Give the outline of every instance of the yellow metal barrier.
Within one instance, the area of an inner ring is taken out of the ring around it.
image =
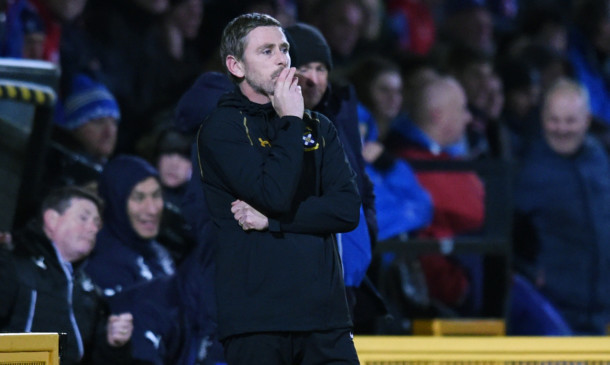
[[[498,319],[437,319],[423,320],[417,319],[413,321],[413,335],[419,336],[428,335],[438,336],[451,335],[456,335],[503,336],[506,332],[504,320]]]
[[[0,334],[0,365],[59,365],[59,333],[29,333],[11,334],[7,333],[5,334]]]
[[[506,337],[492,336],[488,337],[474,336],[462,337],[424,336],[356,336],[354,340],[360,360],[362,365],[426,365],[430,364],[447,365],[475,365],[508,364],[512,365],[557,364],[565,365],[572,364],[586,365],[591,364],[599,365],[604,364],[610,364],[610,337]]]

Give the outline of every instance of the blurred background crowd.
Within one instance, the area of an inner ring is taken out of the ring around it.
[[[229,20],[244,12],[272,14],[298,41],[300,23],[317,27],[329,50],[324,79],[306,76],[308,69],[300,69],[304,91],[323,94],[348,84],[358,100],[356,121],[361,134],[363,159],[376,196],[377,241],[402,240],[406,248],[412,238],[442,241],[479,235],[489,215],[489,186],[476,170],[454,171],[450,162],[486,162],[510,169],[510,194],[494,197],[497,209],[509,210],[509,271],[505,312],[509,334],[604,334],[610,321],[610,143],[610,0],[0,0],[0,57],[44,60],[56,64],[61,72],[51,140],[43,173],[46,188],[67,185],[99,186],[106,205],[104,227],[98,236],[98,245],[115,240],[153,240],[156,245],[139,254],[158,257],[143,277],[179,277],[158,285],[152,292],[165,293],[195,285],[183,278],[200,275],[188,258],[209,259],[200,247],[197,210],[185,210],[190,180],[199,178],[199,169],[190,152],[197,128],[223,91],[232,89],[219,56],[220,33]],[[385,315],[359,323],[361,332],[409,334],[411,317],[475,317],[483,314],[485,270],[481,255],[432,252],[411,261],[390,253],[374,257],[368,273],[383,300]],[[89,273],[109,297],[122,289],[108,278],[117,250],[92,256]],[[161,199],[145,214],[153,223],[123,217],[126,199],[140,186],[142,199]],[[413,161],[443,162],[436,171],[417,169]],[[160,195],[141,184],[158,175]],[[145,231],[158,219],[162,228],[150,235]],[[197,304],[183,302],[180,308],[192,314]],[[137,296],[130,294],[119,301],[129,310],[127,302]]]

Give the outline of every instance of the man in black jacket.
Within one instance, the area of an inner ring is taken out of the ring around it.
[[[129,342],[133,327],[131,313],[107,316],[100,293],[83,270],[83,262],[94,247],[96,235],[101,225],[100,214],[101,202],[99,198],[86,190],[74,187],[55,189],[43,200],[40,219],[35,219],[21,232],[15,235],[14,251],[9,251],[4,247],[0,248],[0,323],[0,332],[58,332],[67,334],[67,340],[62,352],[61,364],[130,364]]]
[[[246,14],[233,19],[224,30],[221,47],[221,58],[239,89],[222,97],[217,108],[202,125],[198,138],[199,155],[206,199],[216,232],[216,283],[219,330],[229,364],[294,364],[329,363],[358,364],[358,359],[350,333],[352,324],[346,301],[341,264],[334,238],[334,233],[351,231],[358,225],[360,202],[352,172],[334,127],[323,115],[304,109],[303,99],[294,68],[290,68],[289,46],[279,23],[268,15]]]
[[[377,227],[373,185],[366,172],[362,151],[362,144],[359,127],[358,104],[354,88],[349,84],[330,83],[330,74],[333,67],[330,47],[318,29],[306,23],[297,23],[286,28],[285,32],[290,44],[290,53],[292,65],[296,67],[296,72],[302,91],[305,108],[324,114],[335,126],[349,162],[356,174],[356,181],[362,201],[361,217],[358,229],[340,236],[340,243],[346,288],[353,319],[357,328],[362,327],[364,320],[362,315],[356,316],[354,312],[361,314],[365,311],[369,321],[385,309],[380,300],[366,300],[377,305],[360,306],[359,310],[355,311],[357,294],[377,292],[365,275],[371,261],[373,248],[376,241]]]

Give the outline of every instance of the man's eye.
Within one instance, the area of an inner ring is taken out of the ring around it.
[[[286,47],[281,49],[282,53],[287,54],[289,51],[290,50]]]
[[[135,202],[140,202],[145,198],[141,195],[135,195],[129,198],[131,199],[131,200]]]
[[[264,49],[262,53],[266,55],[267,55],[271,54],[271,50],[269,49]]]

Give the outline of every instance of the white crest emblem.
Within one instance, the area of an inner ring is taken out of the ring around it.
[[[158,349],[162,337],[160,336],[162,335],[155,335],[152,331],[148,330],[145,333],[145,337],[152,342],[156,350],[157,349]]]
[[[315,139],[312,133],[312,129],[310,127],[306,127],[306,130],[303,135],[303,142],[305,149],[305,151],[312,151],[318,149],[319,145]]]
[[[313,137],[312,133],[309,131],[307,131],[303,136],[304,147],[309,147],[314,146],[316,142]]]
[[[143,257],[139,256],[137,260],[137,264],[140,270],[140,274],[143,278],[147,280],[151,280],[153,279],[153,275],[150,269],[146,264]]]
[[[81,285],[84,291],[86,292],[90,292],[94,290],[94,285],[90,279],[91,278],[86,278],[82,281]]]
[[[44,270],[48,269],[44,261],[44,257],[41,256],[36,258],[34,256],[32,259],[35,264],[35,265]]]

